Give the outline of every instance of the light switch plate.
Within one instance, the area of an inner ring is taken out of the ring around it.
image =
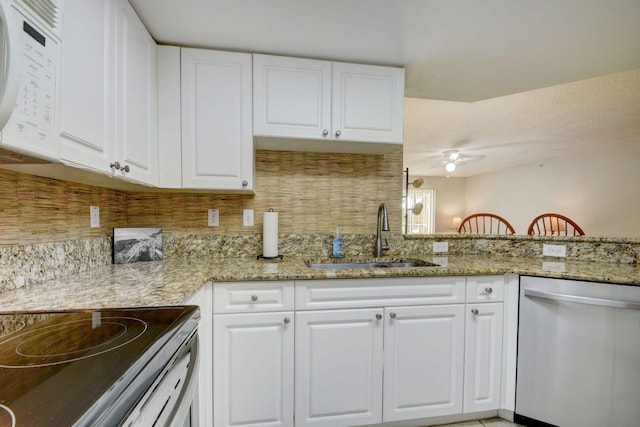
[[[566,245],[559,245],[543,244],[543,248],[542,252],[543,256],[560,257],[566,257]]]
[[[219,225],[219,210],[217,209],[208,209],[208,226],[211,227],[218,227]]]
[[[254,224],[254,210],[252,209],[244,209],[243,212],[243,226],[253,226]]]
[[[91,228],[99,228],[100,226],[100,218],[99,207],[97,206],[90,206],[90,224]]]
[[[433,242],[433,253],[444,253],[448,252],[448,242],[444,241],[446,242]]]

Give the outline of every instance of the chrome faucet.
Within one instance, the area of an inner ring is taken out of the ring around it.
[[[382,244],[382,231],[388,231],[390,230],[388,218],[388,213],[386,205],[383,203],[381,203],[378,210],[377,217],[377,225],[376,242],[375,257],[381,257],[384,250],[389,250],[389,246],[387,241],[385,238],[385,245]]]

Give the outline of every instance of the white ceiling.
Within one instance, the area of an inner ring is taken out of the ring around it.
[[[449,149],[460,149],[463,154],[480,154],[486,157],[459,168],[453,175],[466,176],[589,146],[640,137],[637,124],[640,118],[638,73],[622,74],[576,86],[563,84],[633,70],[640,70],[640,1],[634,0],[219,0],[129,0],[158,43],[398,66],[406,68],[405,163],[414,175],[445,175],[441,168],[429,168],[436,156]],[[619,112],[624,119],[616,122],[615,117]],[[574,104],[592,103],[579,108]]]

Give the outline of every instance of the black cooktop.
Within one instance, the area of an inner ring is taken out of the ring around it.
[[[199,309],[194,306],[90,310],[49,312],[0,313],[0,427],[47,426],[70,426],[82,424],[87,414],[118,396],[126,389],[136,388],[141,393],[150,385],[164,365],[197,328]]]

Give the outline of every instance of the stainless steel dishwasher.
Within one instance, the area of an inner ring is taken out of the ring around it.
[[[520,299],[515,422],[529,426],[592,427],[637,427],[640,423],[640,287],[523,276],[520,283]]]

